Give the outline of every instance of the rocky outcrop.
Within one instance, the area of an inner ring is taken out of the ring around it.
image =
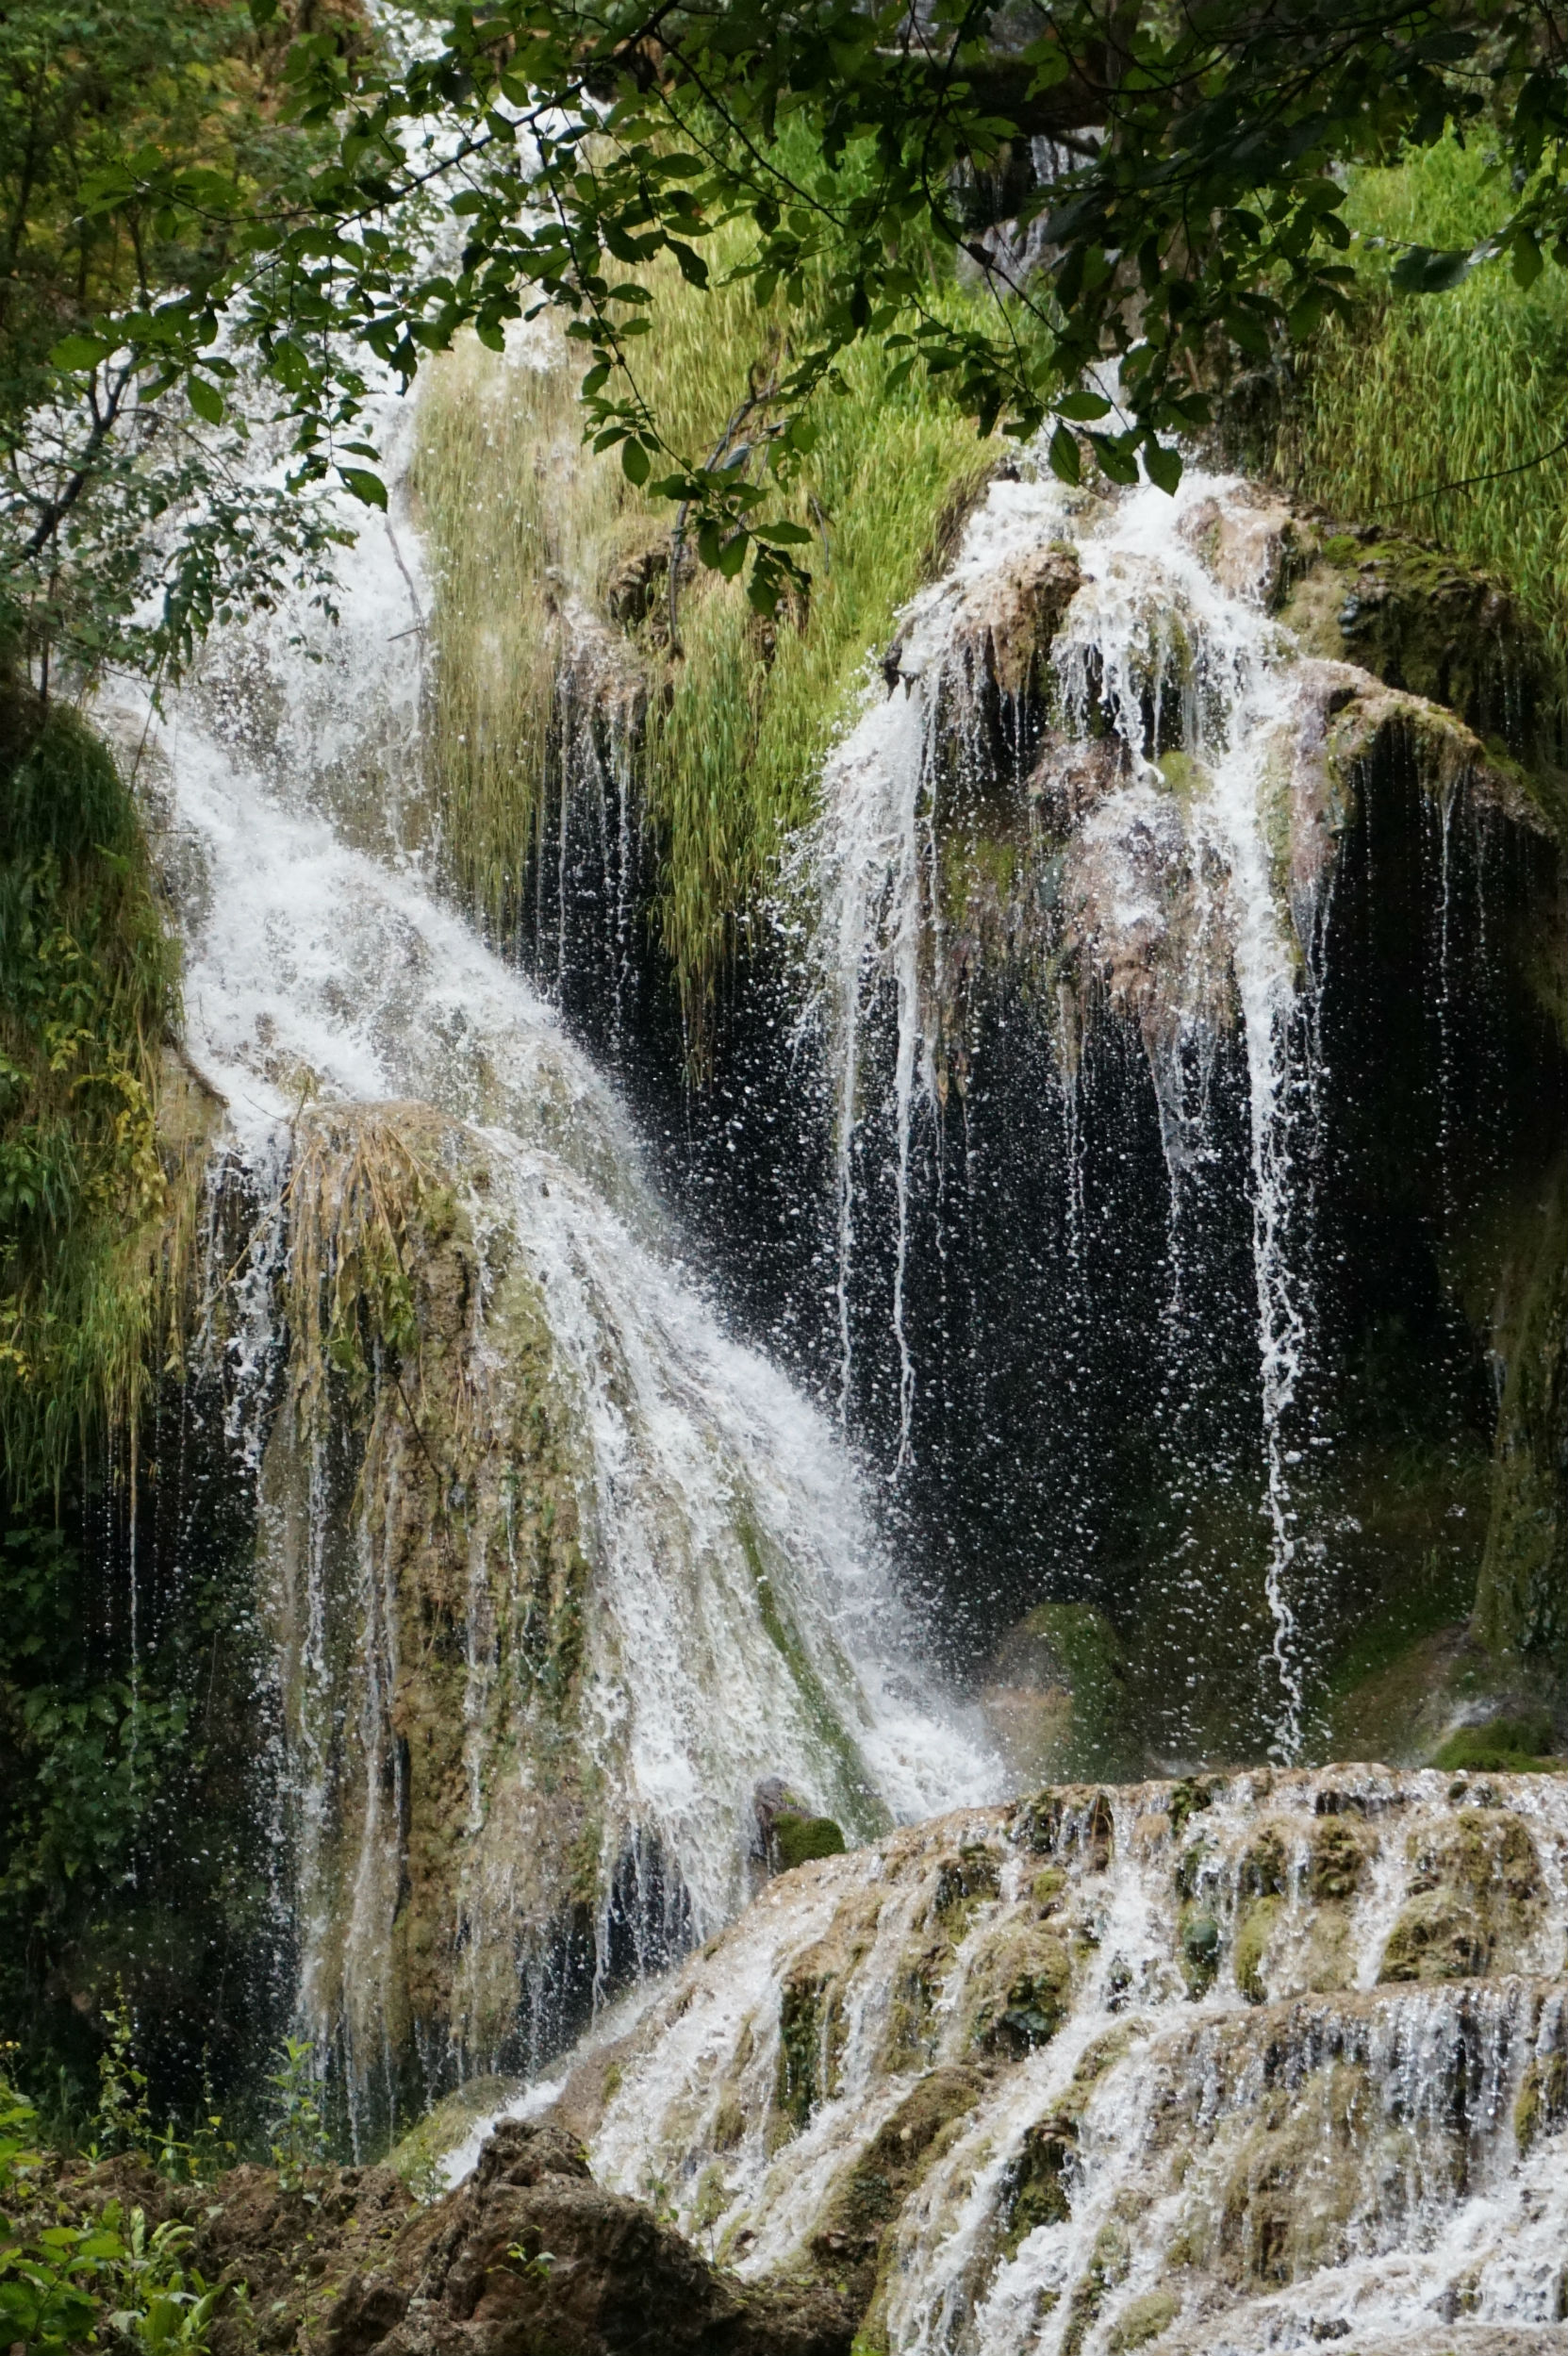
[[[215,2356],[288,2350],[298,2356],[849,2356],[853,2319],[843,2299],[816,2284],[760,2286],[719,2272],[652,2206],[598,2186],[577,2142],[555,2127],[504,2121],[486,2145],[473,2176],[458,2192],[421,2207],[388,2169],[314,2167],[287,2180],[272,2169],[248,2165],[196,2191],[175,2189],[136,2162],[112,2163],[73,2192],[87,2210],[108,2194],[192,2228],[191,2260],[207,2281],[223,2286],[210,2338]]]
[[[1326,1755],[1350,1683],[1442,1636],[1456,1666],[1432,1730],[1390,1707],[1370,1735],[1407,1760],[1430,1755],[1460,1716],[1556,1704],[1568,1654],[1560,1170],[1568,1111],[1563,806],[1541,649],[1504,596],[1423,549],[1333,527],[1235,479],[1188,477],[1179,493],[1075,494],[1024,476],[992,483],[946,576],[913,601],[877,695],[831,757],[808,861],[838,1139],[844,1331],[867,1416],[903,1471],[902,1508],[953,1567],[949,1618],[1019,1772],[1094,1774],[1253,1754]],[[1041,1607],[1096,1615],[1122,1687],[1114,1744],[1028,1634]]]
[[[665,1964],[739,1908],[762,1852],[790,1864],[882,1829],[911,1793],[897,1751],[867,1763],[877,1726],[849,1642],[876,1577],[809,1410],[689,1306],[635,1233],[563,1162],[414,1103],[308,1109],[294,1123],[289,1158],[246,1281],[262,1302],[278,1374],[259,1469],[269,1608],[280,1667],[301,1934],[302,2015],[337,2063],[355,2136],[380,2133],[474,2070],[529,2067],[569,2040],[608,1987]],[[766,1833],[749,1798],[760,1779],[779,1786]]]

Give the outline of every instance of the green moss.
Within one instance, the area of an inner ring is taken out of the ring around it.
[[[1476,1977],[1498,1966],[1498,1950],[1518,1946],[1530,1933],[1540,1903],[1540,1862],[1527,1828],[1514,1815],[1469,1806],[1438,1829],[1411,1836],[1410,1895],[1387,1939],[1379,1973],[1383,1982],[1438,1983]]]
[[[1021,1928],[1009,1924],[992,1946],[975,1959],[968,1975],[970,2041],[978,2050],[1015,2057],[1048,2042],[1057,2032],[1069,2010],[1072,1982],[1072,1961],[1064,1940],[1033,1925]]]
[[[1065,2179],[1076,2151],[1077,2129],[1071,2118],[1056,2117],[1037,2123],[1027,2131],[1017,2155],[1006,2170],[999,2194],[1001,2250],[1008,2259],[1015,2257],[1026,2237],[1039,2227],[1066,2221],[1072,2213]]]
[[[1127,1666],[1121,1640],[1106,1617],[1087,1603],[1049,1603],[1035,1606],[1009,1634],[1005,1651],[1026,1682],[1045,1693],[1064,1693],[1068,1700],[1046,1770],[1060,1781],[1122,1776],[1135,1771],[1142,1762],[1128,1741]]]
[[[1260,2004],[1267,2000],[1267,1989],[1262,1968],[1281,1904],[1277,1895],[1256,1899],[1239,1915],[1235,1935],[1233,1965],[1236,1985],[1249,2003]]]
[[[1168,2291],[1155,2289],[1129,2302],[1112,2328],[1107,2344],[1110,2356],[1130,2356],[1131,2351],[1144,2347],[1165,2331],[1180,2314],[1180,2300]]]
[[[748,1514],[738,1514],[735,1528],[753,1582],[762,1624],[789,1673],[808,1722],[827,1756],[838,1768],[836,1798],[855,1834],[862,1839],[873,1838],[889,1828],[892,1818],[877,1795],[856,1744],[839,1719],[819,1675],[795,1628],[768,1568],[762,1535]],[[830,1850],[815,1850],[811,1854],[837,1853]]]
[[[1196,1999],[1207,1993],[1217,1974],[1222,1940],[1220,1927],[1214,1916],[1205,1909],[1190,1907],[1183,1910],[1180,1925],[1180,1949],[1182,1972],[1190,1995]]]
[[[1312,1899],[1319,1901],[1341,1901],[1354,1895],[1362,1883],[1368,1860],[1366,1841],[1357,1826],[1343,1817],[1330,1817],[1321,1820],[1314,1833],[1308,1873],[1308,1890]]]
[[[385,2164],[410,2188],[435,2187],[437,2164],[459,2146],[481,2119],[501,2109],[523,2089],[524,2080],[484,2074],[468,2081],[461,2088],[437,2103],[389,2150]]]
[[[13,1496],[57,1485],[67,1455],[109,1419],[129,1419],[144,1396],[163,1266],[163,1227],[170,1196],[157,1130],[161,1054],[175,1015],[175,956],[156,905],[140,820],[109,754],[74,713],[0,682],[0,1446]]]
[[[1513,2113],[1514,2132],[1521,2155],[1527,2154],[1540,2134],[1559,2127],[1568,2114],[1568,2058],[1560,2052],[1531,2056],[1523,2073]]]
[[[1568,1762],[1551,1755],[1554,1734],[1549,1717],[1542,1716],[1523,1718],[1501,1717],[1456,1730],[1434,1752],[1428,1764],[1448,1771],[1523,1772],[1563,1772]]]
[[[872,2333],[871,2345],[883,2346],[881,2311],[886,2288],[883,2263],[893,2243],[889,2230],[933,2164],[949,2146],[982,2094],[985,2082],[978,2071],[962,2066],[947,2066],[924,2076],[851,2163],[834,2178],[809,2242],[812,2262],[823,2278],[841,2287],[851,2305],[866,2312],[864,2329]]]
[[[781,1871],[785,1871],[809,1861],[843,1853],[846,1846],[842,1830],[833,1817],[808,1817],[783,1811],[774,1820],[773,1836]]]
[[[1062,2356],[1077,2356],[1102,2312],[1108,2295],[1125,2277],[1131,2263],[1131,2243],[1126,2225],[1114,2218],[1098,2232],[1087,2268],[1073,2288],[1062,2344]]]
[[[1223,1778],[1183,1778],[1173,1784],[1166,1803],[1173,1839],[1179,1839],[1193,1816],[1208,1809],[1225,1788]]]
[[[986,1843],[972,1843],[943,1860],[939,1866],[932,1904],[932,1916],[954,1944],[962,1938],[977,1907],[997,1898],[999,1887],[1000,1859],[996,1850]]]

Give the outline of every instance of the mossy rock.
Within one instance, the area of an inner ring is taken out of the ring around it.
[[[501,2111],[523,2091],[523,2079],[489,2074],[475,2077],[436,2104],[388,2153],[386,2163],[407,2187],[422,2193],[434,2181],[439,2163],[458,2148],[480,2121]]]
[[[999,2204],[1001,2226],[1000,2251],[1011,2260],[1030,2234],[1040,2226],[1066,2222],[1072,2211],[1065,2180],[1077,2148],[1077,2127],[1072,2118],[1059,2115],[1038,2122],[1028,2130],[1016,2155],[1004,2175]]]
[[[1513,1815],[1471,1806],[1431,1833],[1411,1837],[1411,1894],[1390,1933],[1378,1974],[1381,1982],[1444,1982],[1482,1976],[1494,1967],[1500,1951],[1527,1933],[1540,1904],[1540,1861],[1527,1826]]]
[[[1073,1976],[1071,1956],[1065,1941],[1043,1925],[1009,1923],[972,1960],[966,1980],[973,1996],[968,2016],[969,2041],[981,2052],[1016,2057],[1048,2042],[1056,2034],[1069,2009]]]
[[[1222,1943],[1222,1933],[1217,1920],[1206,1908],[1191,1906],[1183,1910],[1180,1927],[1180,1950],[1182,1973],[1190,1995],[1195,1999],[1201,1997],[1213,1984],[1217,1974]]]
[[[1360,1887],[1369,1860],[1367,1838],[1359,1826],[1344,1817],[1329,1817],[1322,1820],[1313,1833],[1307,1880],[1308,1893],[1317,1901],[1341,1901],[1351,1898]]]
[[[1521,2155],[1527,2154],[1540,2134],[1560,2126],[1568,2115],[1568,2057],[1561,2052],[1532,2056],[1523,2074],[1513,2112],[1514,2132]]]
[[[771,1839],[779,1871],[787,1871],[805,1863],[846,1852],[847,1847],[842,1828],[830,1817],[798,1815],[792,1812],[781,1812],[774,1819]]]
[[[888,2231],[934,2161],[948,2148],[984,2090],[986,2081],[978,2070],[960,2065],[934,2069],[923,2077],[864,2149],[834,2181],[809,2245],[813,2266],[863,2311],[878,2304],[880,2259],[888,2240]]]
[[[1126,2225],[1119,2219],[1114,2218],[1098,2231],[1088,2265],[1072,2291],[1067,2321],[1061,2345],[1063,2356],[1077,2356],[1100,2315],[1109,2293],[1124,2280],[1131,2261],[1131,2244]]]
[[[1173,2292],[1155,2290],[1144,2294],[1129,2302],[1112,2327],[1107,2344],[1110,2356],[1127,2356],[1160,2337],[1177,2318],[1180,2310],[1180,2301]]]
[[[940,1863],[932,1903],[932,1916],[955,1942],[961,1938],[976,1907],[996,1899],[999,1893],[1001,1857],[988,1843],[968,1844]]]
[[[1212,1776],[1183,1778],[1173,1784],[1168,1798],[1167,1808],[1173,1840],[1179,1839],[1193,1816],[1209,1809],[1225,1789],[1225,1779]]]
[[[1048,1602],[1036,1606],[1013,1627],[994,1654],[982,1701],[990,1725],[1020,1780],[1045,1777],[1056,1782],[1132,1776],[1142,1768],[1142,1756],[1128,1741],[1127,1665],[1121,1640],[1106,1617],[1087,1603]]]
[[[1262,1968],[1282,1901],[1277,1895],[1257,1898],[1238,1917],[1233,1958],[1234,1978],[1238,1988],[1249,2003],[1260,2004],[1266,2001],[1268,1993]]]
[[[1568,1767],[1568,1761],[1552,1754],[1552,1729],[1549,1719],[1543,1717],[1524,1718],[1498,1717],[1479,1725],[1460,1728],[1433,1753],[1429,1765],[1451,1771],[1562,1773]]]

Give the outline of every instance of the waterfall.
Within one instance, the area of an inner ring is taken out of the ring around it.
[[[892,1271],[886,1298],[899,1359],[896,1468],[910,1465],[918,1369],[905,1317],[916,1122],[944,1123],[953,1050],[949,837],[959,811],[1000,793],[1032,815],[1058,802],[1069,818],[1059,899],[1084,952],[1072,1020],[1052,1014],[1047,987],[1036,1020],[1055,1032],[1063,1129],[1074,1162],[1080,1056],[1098,1000],[1136,1020],[1155,1092],[1168,1172],[1171,1326],[1194,1316],[1182,1250],[1190,1203],[1218,1154],[1213,1069],[1216,1040],[1239,1029],[1246,1101],[1256,1385],[1274,1676],[1273,1750],[1283,1761],[1300,1756],[1312,1654],[1299,1612],[1305,1576],[1294,1482],[1311,1438],[1302,1393],[1312,1319],[1308,1255],[1323,940],[1332,871],[1294,854],[1293,828],[1306,776],[1321,771],[1327,717],[1356,673],[1305,658],[1267,606],[1279,576],[1284,516],[1238,481],[1189,471],[1174,501],[1147,484],[1123,494],[1073,492],[1025,469],[993,483],[969,521],[954,563],[908,607],[893,648],[825,771],[820,818],[791,863],[790,882],[815,904],[815,1003],[831,1066],[835,1118],[840,1389],[848,1412],[854,1374],[851,1302],[869,1173],[884,1150],[891,1188]],[[1081,1168],[1069,1182],[1062,1287],[1081,1280]],[[878,1023],[891,1040],[877,1062]]]
[[[681,2222],[748,2276],[783,2268],[854,2284],[867,2343],[919,2356],[1105,2356],[1144,2344],[1246,2356],[1341,2340],[1356,2348],[1462,2348],[1469,2328],[1558,2326],[1564,2296],[1568,2022],[1561,1974],[1568,1929],[1568,1790],[1554,1777],[1463,1777],[1344,1768],[1042,1793],[1007,1810],[966,1811],[791,1877],[682,1976],[617,2050],[614,2076],[587,2056],[561,2097],[605,2182],[630,2189],[656,2180]]]
[[[296,609],[223,630],[165,708],[109,712],[145,797],[185,940],[186,1052],[222,1101],[206,1331],[227,1373],[235,1450],[256,1480],[261,1534],[257,1580],[277,1658],[300,2025],[341,2063],[355,2126],[395,2114],[418,2049],[411,2099],[473,2067],[538,2061],[626,1971],[656,1966],[731,1918],[750,1888],[758,1779],[775,1775],[854,1839],[990,1784],[989,1754],[930,1691],[847,1456],[814,1406],[759,1354],[737,1342],[681,1255],[679,1234],[648,1183],[626,1110],[543,999],[443,898],[419,757],[428,589],[402,493],[344,559],[338,626]]]

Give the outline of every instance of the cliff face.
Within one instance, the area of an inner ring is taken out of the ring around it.
[[[1568,1788],[1558,1778],[1339,1770],[1048,1790],[1005,1808],[954,1815],[776,1882],[734,1929],[686,1966],[630,2036],[584,2059],[557,2103],[609,2186],[658,2185],[675,2218],[749,2279],[784,2271],[837,2287],[860,2312],[858,2347],[903,2351],[1292,2348],[1342,2338],[1357,2348],[1556,2348],[1564,2303],[1562,2132],[1568,2117],[1564,1945],[1568,1931]]]

